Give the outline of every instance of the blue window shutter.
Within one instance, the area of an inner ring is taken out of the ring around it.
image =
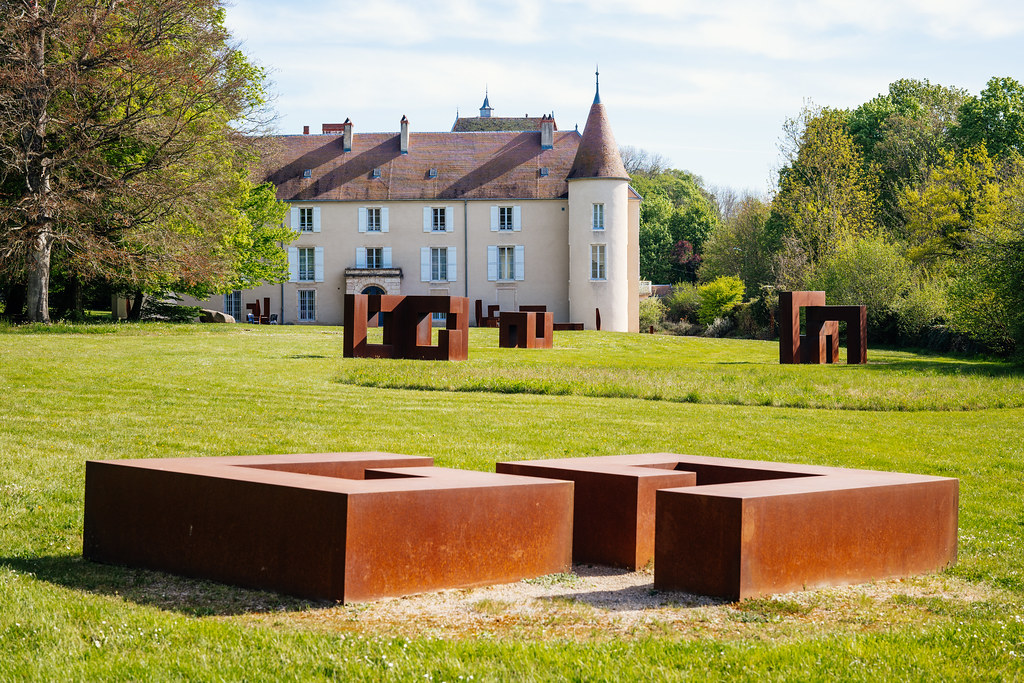
[[[356,268],[367,268],[367,255],[365,247],[356,247]]]
[[[431,278],[431,255],[429,247],[421,247],[421,282],[429,282]]]
[[[299,207],[294,207],[290,209],[290,228],[297,231],[299,228]]]
[[[454,209],[451,205],[445,208],[445,228],[446,232],[454,232]]]
[[[298,282],[298,247],[288,247],[289,282]]]
[[[498,276],[498,246],[487,246],[487,279],[490,281],[496,281]]]
[[[324,282],[324,247],[320,246],[315,247],[314,258],[315,273],[314,280],[317,282]]]
[[[524,280],[525,272],[524,264],[525,264],[525,245],[516,245],[514,251],[514,269],[515,280],[520,281]]]
[[[392,247],[383,247],[382,254],[382,268],[392,268]]]
[[[447,260],[447,280],[450,282],[457,282],[457,258],[456,247],[448,247]]]
[[[521,207],[517,205],[513,207],[513,231],[521,231],[522,226],[521,223]]]
[[[431,232],[432,228],[432,211],[431,207],[425,207],[423,210],[423,232]]]
[[[498,231],[499,227],[499,206],[490,206],[490,231]]]
[[[313,232],[317,233],[321,232],[321,211],[320,207],[313,207]]]
[[[381,232],[389,232],[389,222],[388,207],[381,207]]]
[[[358,232],[363,233],[367,231],[367,207],[360,207],[358,210]]]

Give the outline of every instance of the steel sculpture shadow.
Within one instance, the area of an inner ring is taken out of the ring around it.
[[[866,364],[867,341],[866,306],[825,306],[825,293],[821,291],[789,291],[779,293],[780,364],[815,364],[834,363],[838,359],[839,341],[839,322],[847,322],[847,364]],[[802,308],[805,312],[806,322],[806,334],[800,334],[800,313]]]
[[[497,472],[568,480],[575,482],[573,560],[638,568],[654,559],[654,587],[660,590],[679,590],[737,600],[760,595],[924,573],[943,569],[956,561],[959,483],[957,479],[919,475],[660,453],[497,463]]]
[[[352,602],[442,589],[503,583],[569,570],[571,565],[572,483],[432,467],[432,459],[372,452],[333,454],[87,461],[83,555],[89,560],[151,569],[310,598]]]
[[[469,305],[466,297],[345,294],[343,357],[399,358],[425,360],[466,360],[468,356],[468,329]],[[370,344],[367,340],[368,323],[375,317],[383,329],[383,344]],[[438,330],[438,345],[432,345],[433,314],[440,313],[446,316],[445,328]]]

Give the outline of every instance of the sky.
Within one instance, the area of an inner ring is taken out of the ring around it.
[[[772,191],[781,161],[779,144],[785,119],[796,117],[806,104],[853,108],[888,90],[888,84],[900,78],[924,79],[977,94],[994,75],[1024,80],[1024,3],[1019,0],[476,0],[231,0],[226,23],[246,54],[269,71],[278,114],[277,133],[290,134],[351,118],[355,133],[397,131],[403,114],[409,117],[411,131],[449,131],[457,115],[477,116],[486,90],[495,116],[536,116],[553,112],[559,130],[583,129],[594,94],[595,67],[600,69],[600,93],[617,141],[664,156],[671,165],[702,177],[706,185],[765,195]]]

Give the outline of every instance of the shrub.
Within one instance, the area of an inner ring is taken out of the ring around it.
[[[710,325],[715,319],[725,316],[737,305],[741,303],[744,292],[743,282],[736,276],[723,276],[697,288],[701,301],[698,313],[698,319],[701,324]]]
[[[706,337],[724,337],[735,328],[735,323],[729,318],[717,317],[708,326],[703,335]]]
[[[665,298],[671,320],[697,322],[697,314],[701,304],[701,298],[696,286],[687,282],[680,282],[673,286],[671,293]]]
[[[639,305],[639,326],[641,331],[646,331],[652,326],[659,327],[664,320],[668,308],[659,297],[652,296],[641,301]]]
[[[866,237],[844,242],[836,250],[813,267],[807,279],[806,290],[825,290],[827,303],[837,305],[867,305],[868,327],[878,329],[882,323],[898,306],[899,300],[909,292],[912,282],[910,266],[900,253],[898,247],[879,237]]]
[[[946,296],[945,287],[938,282],[929,280],[912,287],[906,296],[897,302],[894,307],[897,319],[897,326],[901,337],[907,340],[917,340],[924,331],[931,326],[946,318]]]

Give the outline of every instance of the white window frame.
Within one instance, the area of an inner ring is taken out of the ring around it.
[[[604,211],[605,205],[602,203],[593,203],[592,226],[593,230],[605,230],[605,218]]]
[[[444,207],[431,207],[431,232],[448,232],[447,219],[446,212]]]
[[[501,282],[524,281],[525,277],[525,245],[489,245],[487,249],[487,280]]]
[[[296,314],[298,322],[315,322],[317,318],[317,310],[316,289],[297,289],[296,310]],[[303,299],[307,299],[305,306]]]
[[[384,267],[384,247],[366,247],[366,263],[365,267],[368,269],[379,269]]]
[[[381,207],[367,207],[367,217],[366,232],[382,232],[382,212]]]
[[[299,207],[299,221],[298,228],[299,232],[313,232],[314,222],[314,214],[313,207]]]
[[[590,280],[595,281],[607,281],[607,244],[591,244],[591,273]]]
[[[316,282],[316,247],[298,247],[298,253],[297,276],[297,282]]]
[[[514,281],[516,278],[516,270],[515,247],[507,245],[501,245],[497,247],[498,255],[498,264],[497,281]]]
[[[430,278],[432,282],[449,281],[448,274],[448,247],[431,247],[430,274]]]

